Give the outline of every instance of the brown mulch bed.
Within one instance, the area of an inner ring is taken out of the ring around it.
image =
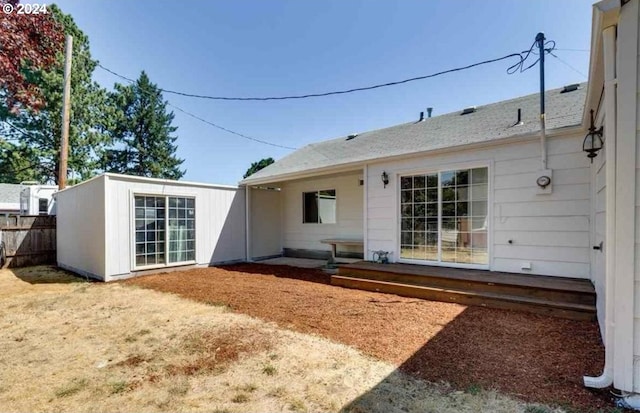
[[[316,334],[353,346],[372,356],[397,364],[401,370],[432,382],[443,380],[462,390],[479,387],[508,393],[526,401],[560,405],[581,410],[611,406],[611,400],[606,392],[585,389],[582,383],[582,375],[599,375],[605,359],[597,323],[564,319],[524,313],[405,298],[393,295],[346,289],[329,285],[330,277],[321,271],[291,267],[254,264],[241,264],[224,267],[195,269],[134,278],[123,282],[166,292],[204,302],[227,305],[235,311],[257,317],[300,332]]]

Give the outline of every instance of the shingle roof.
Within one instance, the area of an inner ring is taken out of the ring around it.
[[[361,133],[351,140],[345,137],[314,143],[297,150],[240,182],[250,184],[256,181],[264,182],[268,180],[275,182],[289,175],[318,169],[381,159],[389,157],[436,150],[471,144],[480,143],[537,132],[540,128],[539,113],[539,93],[477,107],[474,113],[463,115],[459,111],[426,119],[422,122],[412,122],[377,130]],[[561,93],[562,88],[552,90],[545,92],[546,108],[546,129],[551,130],[580,125],[586,96],[586,83],[582,83],[577,91]],[[517,109],[522,109],[522,125],[513,126],[517,119]]]
[[[0,203],[13,203],[19,205],[20,201],[20,197],[21,185],[17,184],[10,184],[0,183]]]

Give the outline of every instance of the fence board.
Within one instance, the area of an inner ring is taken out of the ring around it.
[[[12,267],[20,267],[43,264],[55,264],[56,260],[56,216],[28,216],[10,215],[8,216],[0,217],[0,226],[5,244],[7,259],[7,266]]]

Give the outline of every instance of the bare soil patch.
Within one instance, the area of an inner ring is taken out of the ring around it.
[[[141,286],[204,302],[223,304],[238,312],[257,317],[300,332],[320,335],[357,348],[367,354],[394,364],[415,377],[434,382],[444,381],[459,389],[493,389],[513,395],[523,400],[571,407],[583,411],[612,405],[607,392],[592,391],[582,386],[582,375],[599,375],[605,360],[597,323],[562,319],[530,314],[406,298],[391,295],[346,289],[328,285],[329,276],[318,270],[254,264],[242,264],[232,266],[198,269],[147,276],[128,280],[124,284]]]

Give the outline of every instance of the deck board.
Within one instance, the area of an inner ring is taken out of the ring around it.
[[[340,266],[340,268],[411,275],[437,277],[473,282],[512,285],[533,288],[564,291],[571,291],[587,293],[596,293],[590,280],[577,278],[533,275],[470,269],[466,269],[398,263],[382,264],[364,261],[354,263]]]

